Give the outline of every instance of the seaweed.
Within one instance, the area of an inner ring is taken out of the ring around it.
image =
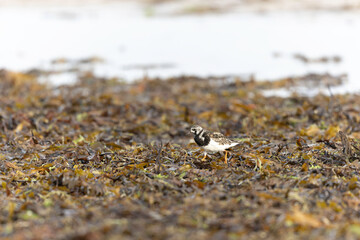
[[[18,239],[149,239],[210,239],[240,238],[249,239],[317,239],[358,238],[360,233],[359,209],[359,135],[359,106],[360,98],[357,94],[305,97],[294,95],[287,98],[263,96],[263,90],[283,86],[285,81],[263,82],[211,77],[181,76],[168,79],[143,79],[129,83],[98,77],[90,72],[81,75],[76,84],[53,87],[39,82],[37,73],[19,73],[1,70],[0,75],[0,200],[0,237]],[[194,144],[188,128],[195,123],[222,133],[241,142],[231,151],[228,164],[223,163],[222,154],[212,154],[209,160],[201,162],[202,150]]]

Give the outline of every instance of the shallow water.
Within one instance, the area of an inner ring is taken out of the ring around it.
[[[119,77],[130,81],[145,75],[165,77],[187,74],[203,76],[214,75],[233,75],[248,76],[252,74],[258,79],[269,79],[304,74],[310,72],[317,73],[348,74],[348,83],[340,88],[333,89],[334,92],[360,92],[360,69],[357,65],[360,61],[360,50],[358,46],[360,39],[360,15],[353,13],[329,12],[301,12],[293,13],[275,12],[266,14],[246,13],[194,16],[160,16],[146,17],[145,10],[135,4],[107,4],[82,7],[64,7],[60,8],[42,7],[4,7],[0,9],[0,67],[15,70],[23,70],[38,68],[53,70],[60,67],[50,64],[51,60],[61,57],[74,60],[95,56],[103,58],[105,62],[85,65],[100,75]],[[340,63],[318,63],[306,64],[292,57],[298,52],[308,57],[339,56],[343,59]],[[63,76],[49,77],[48,80],[56,84],[70,83],[76,78],[67,73]]]

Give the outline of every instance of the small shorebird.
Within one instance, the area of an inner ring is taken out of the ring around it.
[[[190,132],[194,134],[194,139],[198,146],[199,146],[205,149],[203,160],[206,158],[207,154],[206,150],[214,152],[225,151],[225,163],[227,163],[227,149],[239,144],[239,143],[227,138],[222,134],[217,132],[211,132],[207,131],[200,126],[199,125],[195,125],[191,127]]]

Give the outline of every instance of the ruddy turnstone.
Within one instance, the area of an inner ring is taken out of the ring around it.
[[[206,150],[214,152],[225,151],[225,163],[227,163],[227,149],[239,144],[239,143],[227,138],[222,134],[217,132],[211,132],[207,131],[200,126],[199,125],[195,125],[191,127],[190,132],[194,134],[194,139],[198,146],[202,147]],[[204,156],[202,160],[206,159],[207,153],[205,150]]]

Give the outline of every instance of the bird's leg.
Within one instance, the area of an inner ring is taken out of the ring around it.
[[[202,161],[205,161],[207,154],[207,152],[204,152],[204,158],[203,156]]]
[[[225,149],[225,162],[227,165],[227,151]]]

